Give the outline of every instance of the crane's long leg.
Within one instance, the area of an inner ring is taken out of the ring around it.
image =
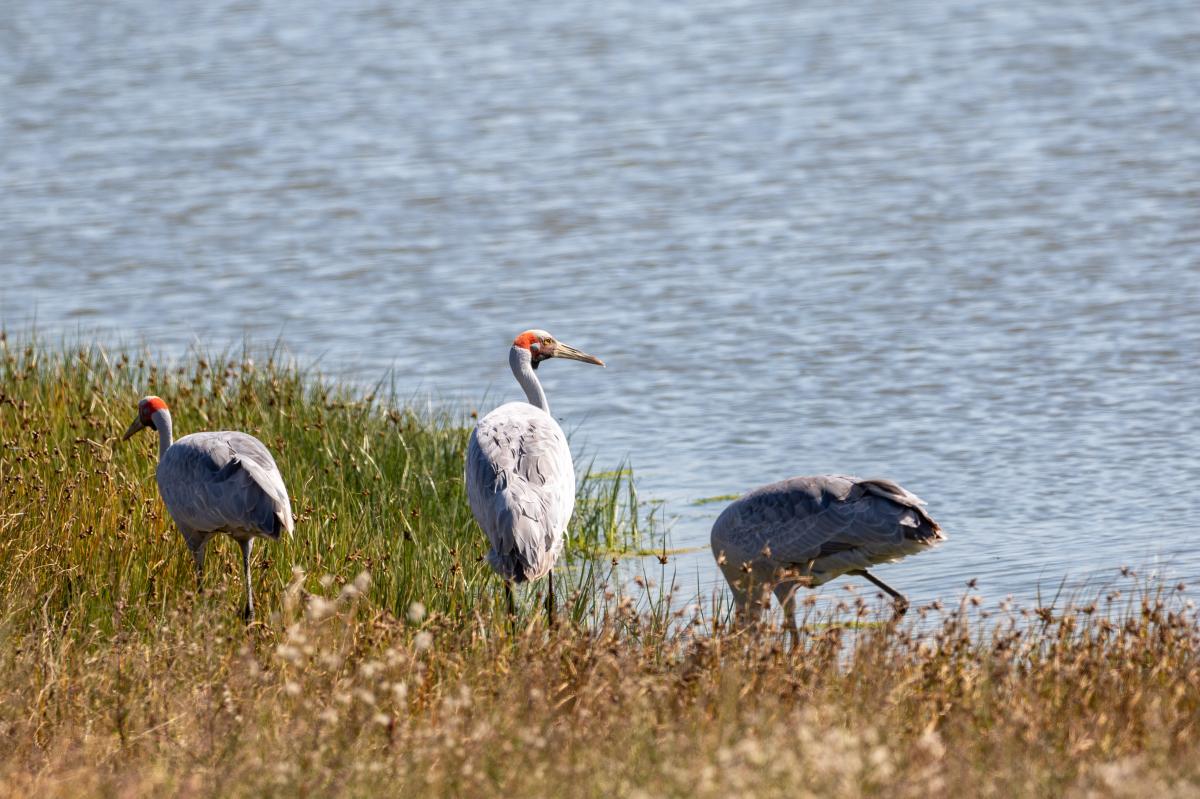
[[[195,563],[197,594],[203,591],[203,568],[205,557],[205,546],[202,544],[194,548],[189,547]]]
[[[504,588],[506,597],[507,613],[510,624],[515,630],[516,609],[512,586],[510,581],[504,580]]]
[[[194,560],[196,575],[197,594],[202,593],[203,587],[202,581],[206,547],[208,538],[187,528],[179,527],[180,531]]]
[[[783,591],[782,596],[777,590],[777,596],[780,600],[784,615],[783,626],[790,642],[790,646],[794,649],[799,644],[799,635],[795,617],[796,611],[796,594],[800,587],[798,583],[792,583]]]
[[[250,567],[250,558],[253,540],[251,537],[239,540],[242,553],[243,563],[243,575],[245,584],[246,598],[246,603],[243,616],[247,624],[254,620],[254,608],[253,604],[252,591]]]
[[[863,577],[891,596],[895,600],[896,610],[896,616],[903,616],[907,610],[909,605],[908,601],[904,596],[864,569],[861,569],[848,572],[850,574]]]
[[[796,595],[802,586],[811,588],[813,581],[813,570],[816,558],[809,559],[805,567],[800,573],[797,580],[789,585],[786,595],[780,598],[784,613],[784,627],[788,634],[793,652],[799,646],[799,633],[795,618],[796,614]]]
[[[556,622],[555,615],[555,599],[553,577],[553,571],[548,572],[548,585],[546,603],[549,623],[550,627],[554,627]]]

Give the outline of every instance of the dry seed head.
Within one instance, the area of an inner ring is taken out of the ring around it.
[[[945,756],[946,749],[940,736],[934,728],[929,727],[917,741],[917,747],[932,760],[940,760]]]
[[[426,609],[423,603],[415,601],[408,607],[407,617],[410,622],[414,624],[418,624],[422,622],[426,615]]]
[[[308,617],[313,620],[320,620],[333,614],[336,610],[336,605],[320,596],[314,595],[309,598],[306,610]]]
[[[276,651],[276,655],[281,659],[287,662],[295,664],[299,663],[302,659],[302,654],[300,650],[294,646],[285,643],[277,646]]]
[[[369,589],[371,582],[369,572],[363,571],[356,576],[352,582],[342,587],[341,594],[343,598],[352,598],[360,596],[366,593]]]

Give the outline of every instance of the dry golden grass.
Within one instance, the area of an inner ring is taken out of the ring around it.
[[[614,607],[594,626],[545,630],[538,621],[512,636],[489,624],[465,625],[416,609],[403,620],[373,606],[366,577],[330,594],[306,594],[299,576],[286,593],[279,623],[240,629],[222,604],[174,607],[156,624],[140,629],[68,637],[50,617],[8,632],[0,680],[0,770],[7,792],[22,795],[489,795],[571,796],[1022,795],[1125,796],[1195,795],[1200,772],[1196,740],[1200,641],[1194,617],[1177,596],[1143,596],[1119,622],[1085,610],[993,617],[989,631],[970,629],[965,609],[934,615],[922,636],[892,625],[863,628],[811,623],[794,652],[773,631],[730,633],[681,625],[669,636],[655,631],[627,605]]]
[[[915,609],[903,624],[863,624],[886,611],[862,604],[823,612],[808,604],[796,648],[773,629],[730,631],[706,619],[643,611],[584,576],[576,580],[573,618],[552,631],[531,611],[511,633],[500,611],[498,586],[473,558],[478,539],[461,495],[461,426],[304,387],[303,375],[263,369],[224,376],[237,390],[196,384],[188,396],[206,400],[188,411],[180,388],[192,384],[194,365],[153,388],[173,402],[181,431],[228,424],[257,432],[276,449],[302,517],[294,543],[268,547],[257,572],[264,622],[245,629],[236,618],[240,591],[231,547],[214,556],[203,596],[190,588],[190,562],[154,495],[150,448],[113,446],[148,376],[131,363],[107,373],[98,353],[52,355],[32,350],[5,354],[0,406],[4,445],[0,484],[0,793],[19,796],[502,795],[541,796],[1191,796],[1200,794],[1200,626],[1185,590],[1136,584],[1086,607],[984,608],[969,592],[945,609]],[[598,542],[586,519],[574,532],[581,552]]]

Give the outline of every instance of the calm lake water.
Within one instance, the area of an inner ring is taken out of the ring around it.
[[[952,538],[943,548],[878,571],[915,600],[957,596],[972,576],[988,598],[1110,578],[1125,563],[1173,579],[1200,581],[1200,5],[1188,2],[927,3],[621,2],[398,3],[249,0],[196,2],[7,0],[0,18],[0,318],[10,330],[138,343],[166,353],[281,337],[296,355],[338,375],[370,381],[394,368],[400,390],[482,409],[520,395],[507,370],[506,350],[516,332],[535,325],[608,361],[607,370],[555,361],[539,372],[576,448],[610,467],[629,455],[643,496],[665,499],[673,546],[706,548],[671,561],[680,583],[709,591],[718,578],[707,551],[708,529],[723,504],[696,502],[788,476],[829,471],[891,476],[924,497]]]

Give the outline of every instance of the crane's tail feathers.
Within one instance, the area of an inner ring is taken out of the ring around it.
[[[883,478],[873,478],[859,481],[858,485],[868,493],[894,503],[910,510],[912,515],[905,523],[905,537],[930,545],[934,545],[947,538],[941,527],[927,512],[923,500],[891,480]]]
[[[276,540],[280,537],[282,533],[286,533],[289,538],[293,536],[294,524],[290,514],[282,511],[277,511],[274,515],[273,536]]]
[[[935,546],[945,541],[948,537],[942,529],[935,523],[931,528],[923,525],[919,527],[905,528],[905,537],[927,546]]]
[[[503,555],[492,548],[487,554],[487,560],[492,569],[506,581],[514,583],[524,583],[530,579],[526,568],[514,551]]]
[[[530,564],[517,552],[511,552],[506,555],[499,554],[493,549],[488,552],[487,559],[493,570],[503,578],[514,583],[532,582],[544,576],[553,568],[556,558],[549,554],[543,555],[537,562]]]

